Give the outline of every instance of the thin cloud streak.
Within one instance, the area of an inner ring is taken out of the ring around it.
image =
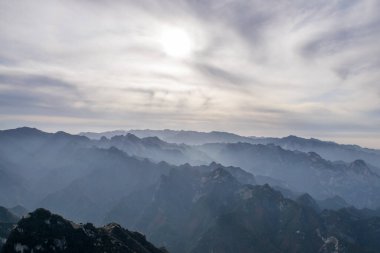
[[[380,143],[380,121],[377,113],[380,109],[380,75],[378,71],[380,55],[378,43],[380,39],[380,2],[376,0],[291,1],[277,0],[262,1],[256,0],[216,1],[170,0],[112,1],[1,1],[0,6],[0,73],[0,129],[30,124],[57,130],[64,127],[66,131],[109,130],[116,128],[163,128],[230,131],[247,135],[264,135],[281,136],[290,134],[334,138],[340,141],[353,140],[365,146],[375,146],[371,135]],[[192,44],[191,54],[184,58],[171,57],[163,51],[161,38],[162,30],[174,28],[184,30],[190,37]]]

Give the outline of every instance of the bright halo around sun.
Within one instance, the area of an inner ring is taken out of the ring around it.
[[[188,33],[184,30],[179,28],[167,28],[163,30],[161,34],[160,41],[163,51],[169,56],[177,58],[184,58],[189,57],[192,51],[192,47],[193,47],[191,38]]]

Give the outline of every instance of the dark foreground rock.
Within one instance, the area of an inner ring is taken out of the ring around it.
[[[44,209],[38,209],[19,221],[16,228],[12,230],[11,234],[2,249],[1,253],[23,252],[21,253],[38,252],[59,252],[72,253],[76,252],[87,253],[102,253],[106,252],[111,253],[162,253],[167,252],[163,249],[159,249],[147,241],[144,235],[126,230],[119,225],[114,223],[98,228],[89,223],[83,225],[74,223],[67,220]]]

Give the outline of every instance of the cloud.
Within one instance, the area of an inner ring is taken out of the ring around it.
[[[31,123],[57,130],[64,124],[67,131],[120,128],[190,128],[196,130],[225,130],[250,135],[284,135],[327,136],[327,132],[333,132],[338,140],[353,139],[364,145],[373,145],[369,139],[380,126],[376,116],[380,108],[379,91],[380,27],[379,0],[288,1],[284,0],[218,0],[198,1],[194,0],[88,1],[38,1],[0,1],[0,116],[2,128]],[[191,39],[193,46],[191,55],[186,58],[174,58],[165,54],[160,39],[162,31],[173,27],[185,30]]]
[[[221,80],[222,84],[227,84],[235,86],[239,86],[244,85],[246,84],[247,80],[244,80],[244,77],[236,75],[235,74],[223,69],[216,66],[213,66],[205,64],[198,64],[194,67],[197,69],[203,74],[211,79],[215,85],[219,82],[220,82]]]
[[[0,72],[0,85],[8,84],[14,85],[21,86],[25,89],[28,85],[31,89],[44,87],[45,88],[55,88],[67,90],[74,91],[76,90],[75,85],[59,79],[52,77],[40,75],[17,74],[1,74]]]
[[[21,115],[32,114],[63,115],[82,116],[80,103],[84,104],[84,97],[78,89],[75,84],[53,77],[40,75],[20,74],[4,74],[0,73],[0,97],[1,113],[9,115],[12,114],[23,114]]]

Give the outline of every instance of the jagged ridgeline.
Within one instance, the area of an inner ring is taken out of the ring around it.
[[[20,220],[15,228],[11,232],[7,241],[0,252],[4,253],[23,252],[74,252],[95,253],[114,252],[137,253],[163,253],[168,252],[164,249],[159,249],[147,241],[145,237],[139,233],[129,231],[114,223],[98,228],[89,223],[85,224],[76,224],[50,212],[44,209],[38,209]]]
[[[378,252],[380,233],[380,180],[377,159],[379,155],[378,151],[293,137],[260,139],[226,134],[218,132],[209,133],[165,131],[166,141],[152,135],[157,132],[135,132],[91,139],[87,137],[59,132],[53,134],[30,128],[0,131],[0,205],[14,208],[4,208],[0,215],[0,238],[6,252],[84,252],[86,247],[94,252],[156,252],[146,247],[150,242],[159,247],[164,247],[171,253],[218,253],[343,252]],[[313,149],[323,147],[336,150],[336,159],[331,159]],[[198,143],[168,143],[169,139],[187,141],[187,137]],[[218,143],[200,143],[201,138]],[[98,237],[105,240],[95,248]],[[26,216],[27,210],[38,210]],[[350,154],[352,159],[348,160],[343,154]],[[130,242],[141,248],[131,248]],[[72,238],[77,235],[80,241]]]

